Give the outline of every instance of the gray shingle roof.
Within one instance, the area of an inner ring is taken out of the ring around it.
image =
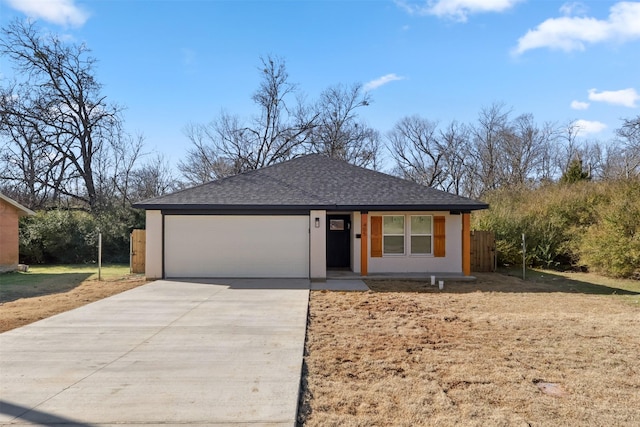
[[[488,208],[487,204],[421,185],[393,176],[352,165],[346,162],[317,154],[312,154],[260,169],[247,172],[134,204],[136,208],[174,210],[278,210],[311,209],[342,210],[444,210],[469,211]]]

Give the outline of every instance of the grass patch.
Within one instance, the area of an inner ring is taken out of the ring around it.
[[[68,265],[34,266],[26,273],[19,272],[0,274],[0,332],[10,330],[84,305],[145,284],[144,275],[130,275],[128,265],[119,264],[115,265],[102,265],[102,280],[98,280],[97,265]]]
[[[619,295],[640,296],[640,281],[628,279],[613,279],[586,273],[565,273],[543,270],[527,270],[527,280],[521,280],[521,270],[503,270],[501,274],[475,273],[476,280],[470,281],[445,280],[445,287],[442,291],[436,286],[431,286],[429,282],[422,280],[395,280],[391,279],[377,280],[365,280],[371,291],[380,292],[460,293],[479,292],[543,293],[576,293],[606,295]]]
[[[636,363],[640,348],[640,305],[627,303],[628,298],[638,299],[638,284],[573,273],[567,277],[551,272],[540,271],[525,282],[516,277],[499,274],[478,274],[478,282],[446,282],[443,292],[425,282],[367,281],[373,290],[368,292],[338,292],[316,291],[311,293],[300,417],[300,424],[308,426],[434,425],[640,425],[640,369]]]
[[[43,265],[31,266],[28,272],[15,272],[0,274],[0,304],[22,298],[27,298],[57,293],[66,292],[73,289],[85,281],[98,279],[98,265]],[[104,282],[122,279],[129,275],[129,266],[125,264],[102,265],[101,278]]]

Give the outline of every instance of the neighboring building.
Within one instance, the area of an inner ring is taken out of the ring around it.
[[[134,207],[146,209],[146,277],[151,278],[223,277],[301,277],[321,280],[326,278],[328,269],[345,269],[364,276],[377,273],[439,273],[470,274],[470,211],[488,208],[487,204],[424,186],[396,177],[352,165],[342,161],[314,154],[230,177],[138,203]]]
[[[16,270],[19,262],[19,218],[23,216],[34,215],[35,213],[12,199],[0,193],[0,272],[12,271]]]

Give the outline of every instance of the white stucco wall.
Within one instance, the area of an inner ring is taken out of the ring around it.
[[[351,268],[353,272],[357,273],[361,273],[361,239],[356,237],[357,234],[361,234],[361,212],[352,212],[351,242]]]
[[[322,210],[311,210],[309,218],[310,242],[309,252],[310,250],[310,278],[317,280],[326,280],[326,211]],[[319,228],[315,227],[316,219],[317,217],[319,221]]]
[[[462,273],[462,215],[451,215],[447,212],[373,212],[369,211],[369,238],[371,234],[371,217],[382,215],[429,215],[445,217],[446,247],[446,257],[435,257],[431,255],[410,255],[408,248],[408,234],[405,233],[405,255],[383,255],[383,257],[371,257],[371,244],[370,239],[368,246],[368,274],[379,273]],[[405,221],[405,228],[407,219]]]
[[[309,217],[305,215],[287,216],[253,216],[231,215],[227,216],[167,215],[165,219],[165,277],[309,277]]]
[[[145,266],[145,275],[147,279],[157,279],[162,278],[162,218],[161,211],[157,210],[146,210],[146,243]]]

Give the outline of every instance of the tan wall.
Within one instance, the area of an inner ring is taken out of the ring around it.
[[[310,253],[310,279],[322,280],[326,278],[326,210],[311,210],[309,219],[310,241],[310,245],[309,249]],[[319,227],[316,228],[315,223],[317,217],[319,222]]]
[[[145,275],[147,279],[157,279],[162,278],[162,215],[160,210],[146,210],[146,243],[145,266]]]
[[[16,267],[19,261],[18,219],[18,211],[15,207],[1,199],[0,200],[0,269],[12,269]]]
[[[356,238],[356,235],[361,234],[361,213],[358,211],[354,211],[352,214],[351,237],[351,268],[354,273],[361,273],[361,242],[360,238]]]

